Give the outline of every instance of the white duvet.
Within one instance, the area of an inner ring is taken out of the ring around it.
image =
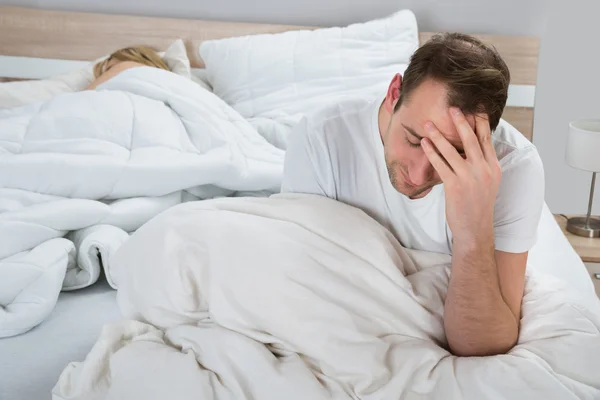
[[[387,231],[361,211],[325,198],[281,193],[270,198],[232,198],[187,203],[168,210],[141,228],[111,259],[111,273],[118,287],[118,303],[127,320],[107,326],[84,362],[71,363],[64,371],[54,389],[55,399],[368,399],[600,399],[600,304],[582,300],[562,282],[531,269],[527,277],[518,345],[506,355],[480,358],[456,358],[447,351],[442,320],[443,304],[449,277],[448,256],[405,251]]]
[[[22,333],[39,324],[52,310],[60,290],[74,290],[94,283],[112,255],[134,230],[162,211],[188,199],[277,191],[280,183],[284,153],[267,142],[240,116],[215,95],[173,73],[148,67],[129,69],[96,90],[59,95],[46,102],[20,108],[0,110],[0,338]]]

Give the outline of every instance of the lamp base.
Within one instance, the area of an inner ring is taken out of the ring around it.
[[[600,237],[600,220],[590,216],[588,225],[586,227],[586,217],[574,217],[567,220],[567,231],[576,235],[591,238]]]

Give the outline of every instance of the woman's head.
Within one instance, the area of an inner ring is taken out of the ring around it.
[[[133,62],[147,66],[168,70],[169,68],[156,51],[149,47],[145,46],[133,46],[120,49],[111,54],[108,58],[98,63],[94,67],[94,75],[96,79],[111,67],[121,62]]]

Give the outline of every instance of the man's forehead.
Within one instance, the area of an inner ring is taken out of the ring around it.
[[[404,112],[403,120],[420,136],[425,137],[429,136],[424,127],[427,122],[432,122],[436,127],[449,142],[458,149],[463,150],[462,141],[455,125],[449,111],[450,106],[448,102],[447,92],[444,85],[434,81],[425,81],[406,99],[408,100],[403,104]],[[475,115],[465,115],[467,121],[474,132],[475,127]]]
[[[448,141],[455,147],[460,150],[463,150],[463,144],[457,129],[451,117],[448,115],[440,125],[435,124],[437,128]],[[475,131],[475,117],[472,115],[467,115],[465,116],[470,127],[473,132]]]

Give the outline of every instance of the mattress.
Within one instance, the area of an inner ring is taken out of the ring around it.
[[[0,340],[0,400],[36,400],[51,399],[51,390],[65,366],[71,361],[83,360],[98,337],[103,324],[119,318],[119,313],[116,303],[116,292],[109,287],[104,279],[92,287],[73,292],[63,292],[51,317],[35,329],[22,335]],[[549,210],[545,206],[538,230],[538,242],[530,254],[531,264],[568,283],[570,288],[584,295],[591,302],[597,300],[591,279],[584,265],[562,233]]]
[[[83,360],[97,339],[103,325],[120,317],[116,302],[116,291],[111,288],[103,277],[93,286],[73,292],[62,292],[51,316],[40,325],[28,332],[18,336],[0,339],[0,400],[40,400],[51,399],[51,391],[62,371],[70,361]]]

